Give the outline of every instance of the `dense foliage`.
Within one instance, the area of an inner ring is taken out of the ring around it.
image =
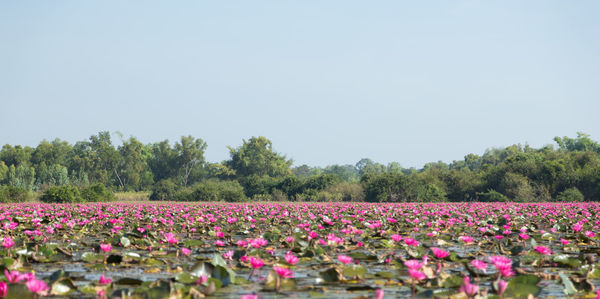
[[[252,298],[489,298],[595,298],[600,279],[599,246],[600,205],[596,203],[297,203],[290,202],[219,203],[135,203],[55,204],[24,203],[1,205],[0,252],[0,294],[2,298],[38,298],[46,295],[63,298]]]
[[[168,140],[150,144],[143,144],[135,138],[123,139],[120,145],[114,146],[109,132],[100,132],[86,140],[73,144],[57,139],[51,142],[44,140],[36,147],[4,145],[0,151],[0,186],[0,201],[22,200],[15,190],[42,191],[58,186],[75,186],[81,189],[102,185],[113,191],[152,191],[151,200],[213,201],[218,200],[236,201],[259,200],[404,202],[516,201],[521,202],[550,201],[590,201],[600,199],[600,145],[585,134],[579,132],[576,138],[555,137],[556,148],[550,145],[538,149],[527,146],[515,145],[487,150],[483,155],[469,154],[460,161],[427,163],[422,169],[406,168],[395,162],[384,165],[365,158],[352,165],[331,165],[326,167],[292,166],[292,160],[274,151],[271,141],[264,137],[252,137],[237,148],[229,147],[230,159],[219,163],[205,162],[204,154],[207,144],[200,138],[184,136],[172,145]]]

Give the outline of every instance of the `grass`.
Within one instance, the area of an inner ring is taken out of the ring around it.
[[[151,193],[150,191],[142,191],[136,192],[132,191],[128,191],[126,192],[118,192],[114,193],[117,198],[117,201],[148,201]]]

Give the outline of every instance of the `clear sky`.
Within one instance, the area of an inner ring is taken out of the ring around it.
[[[595,141],[600,139],[600,1],[258,1],[0,1],[0,143],[36,146],[43,139],[59,138],[73,143],[105,130],[118,131],[147,143],[191,134],[208,142],[207,161],[219,161],[229,158],[227,146],[239,146],[245,138],[262,135],[273,141],[275,150],[295,160],[295,165],[353,164],[365,156],[381,163],[396,161],[405,167],[421,167],[425,162],[461,160],[468,153],[482,154],[486,148],[528,143],[535,147],[553,143],[553,136],[576,136],[577,130],[590,134]]]

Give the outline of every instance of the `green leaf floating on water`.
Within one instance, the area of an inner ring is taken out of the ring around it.
[[[213,270],[211,276],[221,282],[223,287],[229,285],[232,281],[234,277],[235,276],[231,274],[232,272],[228,269],[224,267],[220,266],[216,266]]]
[[[188,240],[184,241],[184,247],[190,248],[191,247],[196,247],[204,245],[204,241],[196,239],[190,239],[192,240]]]
[[[67,294],[72,290],[77,289],[70,278],[62,278],[52,284],[50,293],[53,295],[57,295],[62,296]]]
[[[352,278],[356,277],[361,278],[363,278],[367,271],[366,268],[360,265],[349,265],[345,267],[343,272],[344,276]]]
[[[191,273],[184,272],[180,272],[182,273],[177,274],[175,278],[175,280],[182,283],[189,284],[194,283],[197,279],[197,277],[190,274]]]
[[[504,295],[506,297],[522,298],[526,298],[530,294],[536,297],[540,290],[540,287],[537,286],[541,279],[534,275],[520,275],[516,276],[509,281]]]
[[[445,288],[456,288],[460,287],[463,283],[463,277],[458,275],[452,275],[443,280],[442,286]]]
[[[211,261],[212,265],[217,266],[227,267],[227,263],[226,262],[222,257],[220,254],[214,254],[212,259]]]
[[[577,293],[577,289],[575,287],[573,283],[569,278],[568,276],[561,272],[559,275],[564,286],[564,291],[565,295],[573,295]]]
[[[213,271],[214,267],[212,264],[204,262],[197,262],[192,268],[190,271],[190,274],[195,276],[198,277],[205,276],[210,277]]]
[[[121,245],[124,247],[129,247],[131,245],[131,241],[126,237],[121,237],[120,240]]]
[[[553,259],[553,261],[564,266],[568,266],[573,268],[577,268],[581,267],[582,263],[579,259],[572,258],[571,256],[564,254],[560,254],[562,255],[556,255]]]
[[[90,263],[99,262],[103,262],[105,257],[105,256],[101,254],[88,252],[86,252],[82,254],[81,259],[86,262]]]
[[[344,277],[340,270],[336,268],[330,268],[330,269],[323,271],[319,273],[319,278],[317,279],[317,283],[332,283],[339,282],[344,280]]]

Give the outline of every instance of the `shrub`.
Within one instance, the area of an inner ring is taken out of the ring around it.
[[[74,186],[67,185],[65,186],[57,186],[49,187],[43,194],[40,198],[41,201],[47,203],[76,203],[83,202],[83,199],[78,188]]]
[[[116,196],[110,191],[102,184],[98,183],[90,186],[81,190],[81,196],[85,202],[108,202],[116,200]]]
[[[480,196],[481,201],[488,202],[506,202],[510,201],[506,196],[492,189],[489,189],[488,192],[481,193],[477,194]]]
[[[192,187],[191,197],[188,201],[219,201],[221,200],[229,202],[241,202],[247,199],[244,193],[244,188],[236,181],[207,180],[196,184]]]
[[[175,200],[175,194],[177,193],[178,189],[177,185],[171,180],[162,180],[158,182],[153,186],[151,190],[152,192],[149,198],[152,201],[156,201]]]
[[[13,203],[22,202],[26,201],[27,197],[28,191],[22,188],[17,187],[13,186],[0,186],[0,203]]]
[[[576,187],[572,187],[572,188],[567,189],[557,195],[556,199],[557,201],[566,202],[582,202],[584,201],[584,197],[582,193]]]

